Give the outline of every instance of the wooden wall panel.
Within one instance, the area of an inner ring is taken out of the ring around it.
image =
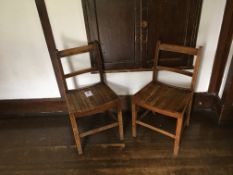
[[[208,92],[210,93],[214,93],[218,94],[221,84],[228,56],[233,37],[233,0],[227,0],[221,29],[219,39],[215,57],[214,65],[213,66],[211,78]]]

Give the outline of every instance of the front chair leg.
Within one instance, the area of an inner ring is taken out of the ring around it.
[[[119,130],[120,140],[123,140],[124,138],[123,126],[122,115],[122,111],[120,99],[117,105],[117,112],[118,120]]]
[[[131,108],[132,112],[132,136],[135,137],[136,137],[137,133],[136,132],[136,123],[137,115],[136,106],[134,102],[133,101],[132,99],[132,107],[131,105],[132,109]]]
[[[80,154],[82,154],[83,153],[80,139],[78,128],[76,120],[74,114],[70,114],[69,116],[71,123],[72,128],[75,140],[79,155]]]
[[[179,116],[177,119],[176,130],[175,140],[174,147],[174,152],[173,152],[175,156],[177,156],[179,151],[180,143],[181,133],[183,120],[183,116]]]

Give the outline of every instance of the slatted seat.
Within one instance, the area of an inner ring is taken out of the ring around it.
[[[102,83],[100,83],[80,89],[71,91],[68,92],[67,96],[70,109],[69,108],[70,113],[76,114],[80,117],[85,114],[87,115],[94,113],[99,110],[102,111],[105,109],[107,110],[109,107],[109,105],[111,105],[117,101],[118,101],[118,97],[106,84]]]
[[[190,99],[193,93],[189,90],[184,89],[164,84],[165,83],[157,82],[151,82],[145,87],[136,94],[134,95],[134,99],[137,99],[137,103],[141,105],[151,109],[154,112],[159,112],[162,114],[166,115],[171,114],[170,116],[178,115],[183,113],[184,109],[187,107],[187,103]],[[167,112],[162,112],[165,111]]]
[[[174,155],[178,155],[182,129],[183,131],[184,123],[189,126],[190,115],[194,90],[195,85],[200,61],[200,56],[202,47],[196,48],[174,45],[161,43],[158,41],[156,46],[153,70],[153,80],[136,94],[132,96],[132,132],[133,137],[136,137],[136,126],[139,125],[160,133],[172,138],[175,140],[174,149]],[[193,72],[188,71],[181,68],[168,67],[159,65],[159,59],[161,55],[160,51],[165,51],[184,54],[189,55],[196,57]],[[176,129],[175,133],[171,133],[165,130],[144,122],[138,118],[142,118],[148,114],[148,111],[152,111],[166,117],[172,117],[176,119]],[[191,80],[190,88],[184,88],[178,87],[160,82],[157,77],[159,71],[167,71],[180,74],[191,77],[192,81]],[[137,118],[137,111],[139,107],[146,109],[145,113],[141,115],[141,117]],[[183,120],[186,116],[186,121]]]

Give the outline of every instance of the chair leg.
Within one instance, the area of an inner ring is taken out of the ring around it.
[[[134,102],[132,100],[132,107],[131,105],[132,109],[131,108],[132,112],[132,136],[135,137],[136,137],[136,133],[137,135],[136,130],[136,123],[137,115],[136,106]]]
[[[181,133],[183,120],[183,116],[179,116],[181,117],[178,117],[176,127],[176,133],[174,147],[174,152],[173,152],[176,157],[178,155],[180,143]]]
[[[72,128],[75,140],[79,155],[80,154],[82,154],[83,153],[80,139],[78,128],[76,120],[74,114],[70,114],[69,116],[71,123]]]
[[[121,104],[122,103],[118,102],[117,109],[118,113],[117,111],[118,115],[117,113],[118,119],[119,130],[120,140],[122,140],[124,139],[123,125],[122,116],[122,111]]]
[[[189,126],[190,122],[190,118],[192,106],[192,100],[193,102],[192,98],[188,106],[187,113],[187,117],[185,125],[188,126]]]

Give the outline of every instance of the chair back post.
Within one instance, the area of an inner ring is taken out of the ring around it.
[[[153,70],[153,81],[156,81],[157,79],[158,72],[157,68],[159,56],[159,51],[160,43],[162,42],[158,41],[157,40],[155,51],[154,61]]]
[[[68,91],[68,88],[65,76],[63,75],[65,75],[62,64],[60,54],[59,56],[59,52],[57,48],[55,51],[57,56],[58,66],[58,67],[60,71],[61,76],[62,78],[61,77],[62,83],[62,84],[64,87],[66,93],[65,92],[65,97],[66,99],[66,94]]]
[[[195,64],[192,78],[191,87],[191,89],[193,92],[196,84],[197,76],[199,70],[201,59],[202,52],[203,48],[201,45],[198,49],[198,51],[196,55],[196,62],[193,64]]]
[[[94,44],[97,56],[96,57],[97,64],[98,70],[100,74],[100,79],[103,84],[104,82],[104,78],[103,67],[102,60],[102,56],[99,44],[96,40],[94,43]]]
[[[66,95],[67,86],[64,83],[65,80],[63,76],[62,77],[63,71],[61,67],[59,58],[57,54],[56,47],[56,45],[53,34],[49,18],[45,2],[45,0],[35,0],[36,5],[40,20],[44,35],[48,50],[53,67],[55,75],[57,82],[58,88],[62,99],[64,100]]]

